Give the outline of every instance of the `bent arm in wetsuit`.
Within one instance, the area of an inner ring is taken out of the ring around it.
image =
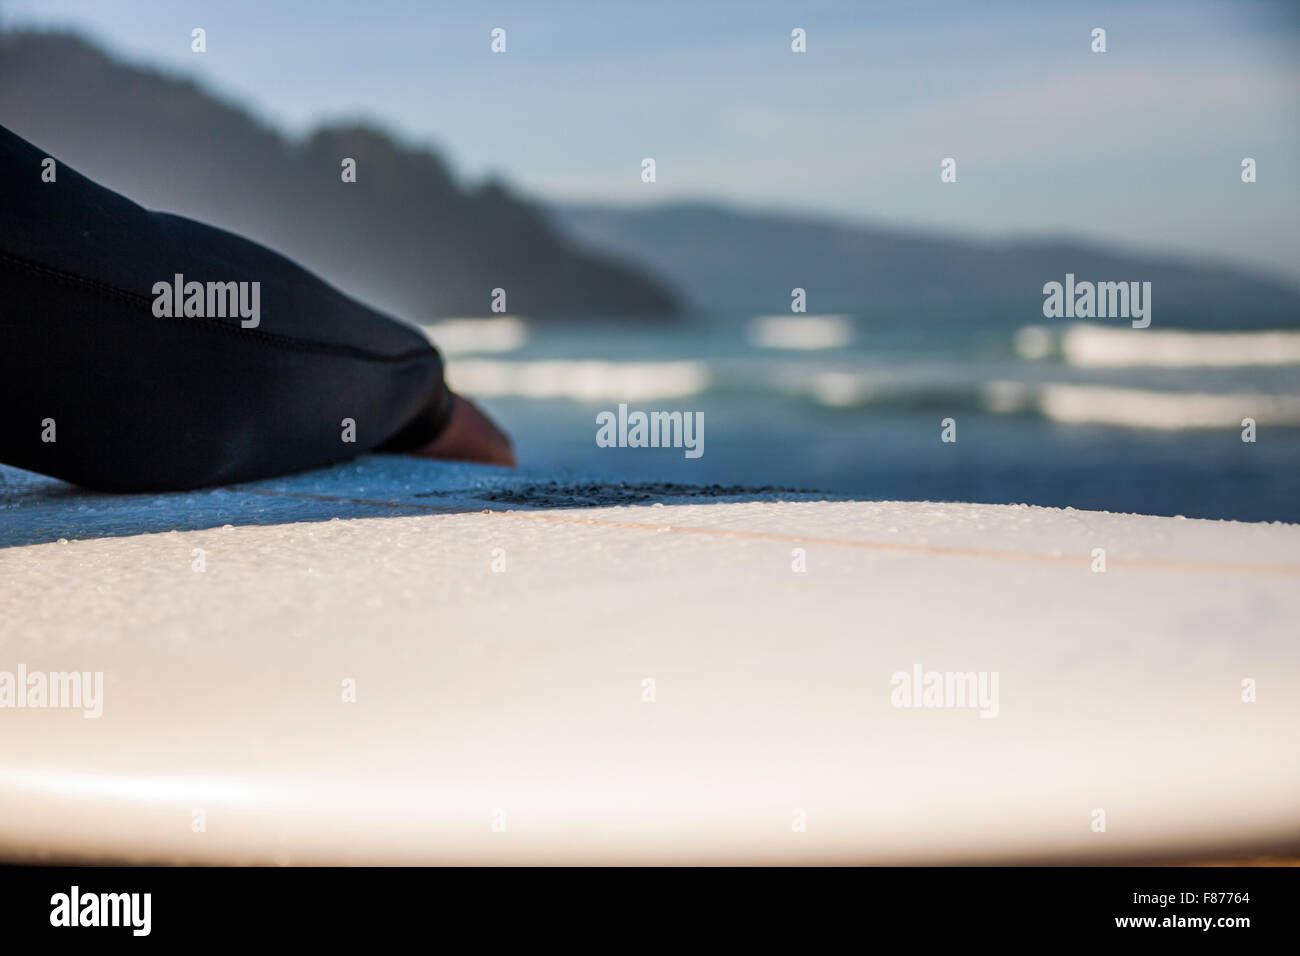
[[[93,488],[115,491],[164,491],[251,480],[335,463],[369,450],[412,451],[427,447],[445,428],[461,403],[444,385],[441,356],[420,331],[364,306],[279,254],[231,233],[174,215],[151,212],[57,163],[54,182],[43,181],[46,153],[0,126],[0,461]]]

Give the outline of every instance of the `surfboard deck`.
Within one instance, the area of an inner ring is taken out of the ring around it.
[[[182,863],[1109,862],[1293,853],[1300,840],[1300,762],[1293,742],[1299,719],[1300,526],[1200,521],[1017,506],[853,501],[779,491],[639,485],[377,456],[309,475],[179,495],[101,496],[12,469],[0,470],[0,672],[103,672],[102,715],[88,719],[78,708],[0,707],[0,859]],[[932,673],[997,676],[997,706],[899,706],[902,685]]]

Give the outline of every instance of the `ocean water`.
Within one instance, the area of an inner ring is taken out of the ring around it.
[[[1222,519],[1300,522],[1300,328],[1223,332],[1131,328],[1126,322],[1025,322],[1022,315],[964,315],[937,310],[929,314],[715,315],[652,323],[621,321],[574,323],[506,318],[450,321],[428,329],[447,356],[451,386],[477,399],[512,432],[522,462],[559,471],[600,472],[616,480],[771,485],[881,499],[1024,503],[1084,509]],[[691,460],[681,448],[601,448],[596,443],[597,415],[624,402],[631,410],[703,412],[703,455]],[[1245,418],[1256,422],[1256,441],[1241,441]],[[954,420],[956,442],[941,441],[944,419]]]

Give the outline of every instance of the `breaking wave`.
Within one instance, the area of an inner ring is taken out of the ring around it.
[[[710,376],[704,363],[695,361],[641,362],[618,362],[598,360],[545,360],[517,361],[469,358],[451,362],[447,368],[448,385],[454,390],[472,396],[493,397],[510,396],[539,399],[565,398],[582,401],[615,401],[630,402],[691,396],[705,392],[709,386]]]
[[[993,381],[984,390],[984,408],[993,413],[1033,413],[1065,424],[1099,424],[1123,427],[1174,430],[1205,428],[1240,428],[1243,419],[1250,418],[1260,425],[1300,425],[1300,396],[1247,393],[1215,393],[1169,391],[1102,385],[1063,383],[1026,384],[1021,382]]]
[[[955,414],[970,408],[996,415],[1036,416],[1061,423],[1166,430],[1240,428],[1243,418],[1250,418],[1260,425],[1300,426],[1300,395],[1224,391],[1218,392],[1147,388],[1088,383],[965,378],[939,367],[920,373],[830,371],[780,375],[774,383],[783,392],[802,396],[823,407],[839,409],[890,408],[936,409]]]
[[[1168,368],[1274,366],[1300,364],[1300,331],[1231,332],[1227,333],[1145,329],[1139,330],[1075,324],[1058,331],[1039,324],[1022,328],[1015,336],[1014,344],[1017,354],[1024,359],[1037,360],[1059,356],[1068,365],[1081,368],[1159,367]]]
[[[993,365],[950,360],[901,363],[871,367],[820,367],[811,359],[781,359],[774,364],[694,359],[648,361],[517,359],[470,356],[450,360],[445,371],[451,388],[470,396],[594,402],[645,402],[707,395],[710,403],[750,404],[757,399],[778,397],[845,412],[907,410],[957,415],[964,411],[1001,416],[1035,417],[1063,424],[1163,430],[1237,429],[1247,417],[1262,426],[1300,426],[1300,395],[1287,387],[1269,393],[1260,382],[1237,376],[1217,381],[1212,388],[1202,377],[1151,387],[1143,382],[1070,380],[1071,370],[1058,368],[1060,376],[1046,380],[1032,370],[1045,366],[1008,363]]]
[[[517,351],[528,342],[528,328],[524,320],[513,316],[500,316],[489,318],[454,318],[422,326],[424,330],[444,355],[449,356]]]
[[[758,348],[807,351],[840,348],[848,345],[853,340],[853,326],[848,315],[786,315],[760,316],[751,320],[748,326],[748,337],[751,344]]]

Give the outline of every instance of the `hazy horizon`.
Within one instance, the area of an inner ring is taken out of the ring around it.
[[[1282,4],[1202,3],[1052,7],[996,2],[977,11],[951,3],[852,6],[815,3],[790,10],[772,3],[618,9],[573,3],[538,10],[515,2],[472,11],[403,2],[374,3],[361,10],[335,4],[169,3],[133,0],[107,5],[77,0],[4,0],[0,8],[4,28],[74,29],[125,61],[189,78],[291,136],[343,119],[364,119],[442,154],[463,181],[498,177],[537,201],[639,205],[696,201],[983,239],[1070,237],[1113,246],[1231,262],[1300,282],[1300,186],[1288,172],[1300,153],[1300,15]],[[1258,161],[1258,183],[1240,182],[1240,161],[1247,155]],[[939,161],[957,159],[958,182],[939,183]],[[207,53],[189,51],[190,29],[207,30]],[[507,52],[490,53],[490,30],[507,29]],[[807,53],[790,52],[790,29],[807,30]],[[1107,53],[1090,52],[1090,30],[1107,29]],[[640,182],[640,162],[655,157],[657,182]]]

